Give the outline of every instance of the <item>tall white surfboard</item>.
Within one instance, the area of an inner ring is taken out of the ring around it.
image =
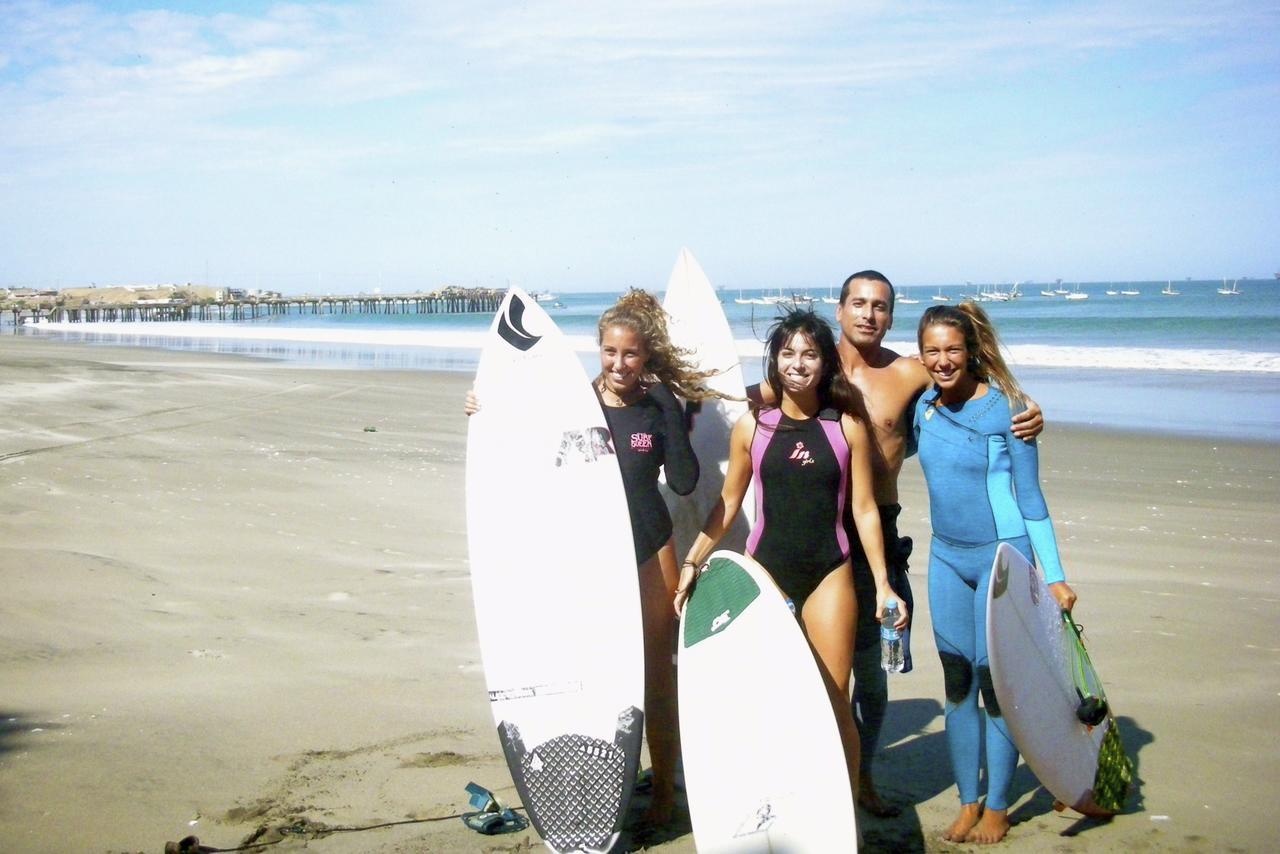
[[[1047,587],[1041,571],[1015,548],[1005,543],[998,546],[990,578],[987,606],[987,639],[990,671],[998,703],[1019,752],[1045,788],[1058,800],[1083,814],[1104,816],[1114,813],[1098,806],[1093,799],[1102,741],[1115,722],[1110,713],[1100,725],[1089,727],[1075,717],[1080,700],[1072,674],[1071,640],[1060,608]]]
[[[844,749],[818,663],[783,596],[765,570],[748,556],[717,550],[701,574],[682,616],[679,641],[679,682],[680,726],[686,788],[696,847],[699,852],[854,852],[857,847],[857,829]]]
[[[668,315],[668,330],[673,344],[691,351],[690,361],[696,369],[719,371],[705,384],[733,399],[711,398],[703,401],[686,403],[686,423],[689,427],[691,444],[699,460],[700,476],[694,492],[688,496],[678,496],[668,490],[662,490],[672,516],[677,556],[686,554],[721,492],[728,464],[730,434],[735,423],[747,410],[743,371],[731,329],[715,291],[698,262],[687,248],[681,248],[669,279],[663,305]],[[743,551],[755,504],[748,496],[734,526],[720,543],[726,549]]]
[[[474,385],[482,409],[468,420],[466,478],[468,542],[477,627],[491,709],[514,782],[537,830],[553,851],[607,852],[618,840],[638,766],[643,719],[643,644],[637,575],[624,489],[608,427],[581,363],[549,316],[523,291],[513,288],[507,294],[485,340]]]

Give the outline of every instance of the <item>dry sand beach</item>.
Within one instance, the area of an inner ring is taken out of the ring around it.
[[[468,780],[515,798],[487,708],[471,609],[463,503],[465,374],[312,370],[245,358],[69,344],[5,334],[0,346],[0,852],[161,852],[166,842],[195,833],[204,844],[231,849],[264,826],[270,851],[306,847],[317,852],[514,851],[537,844],[534,832],[481,837],[460,823]],[[1094,660],[1102,672],[1141,779],[1128,811],[1104,825],[1057,814],[1024,766],[1016,779],[1015,826],[1002,848],[1020,851],[1269,851],[1275,847],[1280,766],[1275,723],[1280,708],[1280,600],[1275,565],[1280,456],[1272,445],[1084,431],[1051,425],[1041,445],[1043,479]],[[935,840],[957,808],[942,735],[940,670],[927,626],[928,507],[918,466],[909,462],[903,480],[903,530],[916,538],[916,673],[897,678],[877,774],[885,793],[908,806],[900,819],[862,824],[870,851],[965,850]],[[686,817],[672,829],[629,843],[672,852],[694,851]],[[321,834],[322,828],[380,825],[379,829]]]

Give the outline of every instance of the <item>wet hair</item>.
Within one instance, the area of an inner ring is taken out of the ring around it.
[[[677,347],[671,342],[667,327],[667,314],[655,296],[641,289],[631,289],[602,314],[598,323],[598,344],[602,343],[604,334],[610,326],[623,326],[641,337],[648,352],[645,368],[646,380],[664,383],[673,393],[686,400],[700,400],[724,395],[706,387],[705,380],[717,374],[717,370],[699,371],[686,360],[691,351]]]
[[[840,297],[840,304],[843,305],[847,297],[852,282],[859,279],[880,282],[887,286],[890,294],[889,303],[889,313],[892,317],[896,295],[894,287],[887,277],[875,270],[865,270],[852,274],[843,282]]]
[[[765,381],[773,392],[774,400],[780,404],[783,398],[783,386],[778,367],[778,354],[797,333],[805,336],[818,350],[822,359],[822,373],[818,388],[820,408],[834,408],[843,413],[861,413],[861,398],[844,375],[834,333],[829,323],[809,309],[792,309],[782,316],[770,327],[765,341],[764,372]]]
[[[963,301],[956,306],[938,305],[926,309],[919,323],[917,337],[918,346],[923,353],[923,336],[927,328],[937,325],[949,326],[958,329],[963,336],[968,356],[967,371],[980,381],[994,383],[1013,402],[1025,405],[1026,396],[1003,357],[1000,342],[994,326],[985,311],[973,301]]]

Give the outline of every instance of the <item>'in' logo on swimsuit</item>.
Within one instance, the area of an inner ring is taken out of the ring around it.
[[[814,462],[809,451],[805,449],[803,441],[797,441],[793,452],[790,454],[789,459],[799,461],[801,466],[810,464]]]

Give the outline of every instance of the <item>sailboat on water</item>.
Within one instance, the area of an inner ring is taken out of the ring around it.
[[[1227,287],[1225,277],[1223,280],[1223,287],[1217,289],[1217,293],[1223,295],[1238,295],[1242,292],[1238,288],[1238,280],[1234,281],[1233,282],[1230,288]]]
[[[1160,294],[1167,296],[1177,296],[1182,293],[1172,287],[1171,280],[1168,280],[1165,288],[1161,290]]]
[[[944,294],[940,286],[937,293],[931,297],[931,301],[942,302],[948,302],[952,299],[949,296]]]

